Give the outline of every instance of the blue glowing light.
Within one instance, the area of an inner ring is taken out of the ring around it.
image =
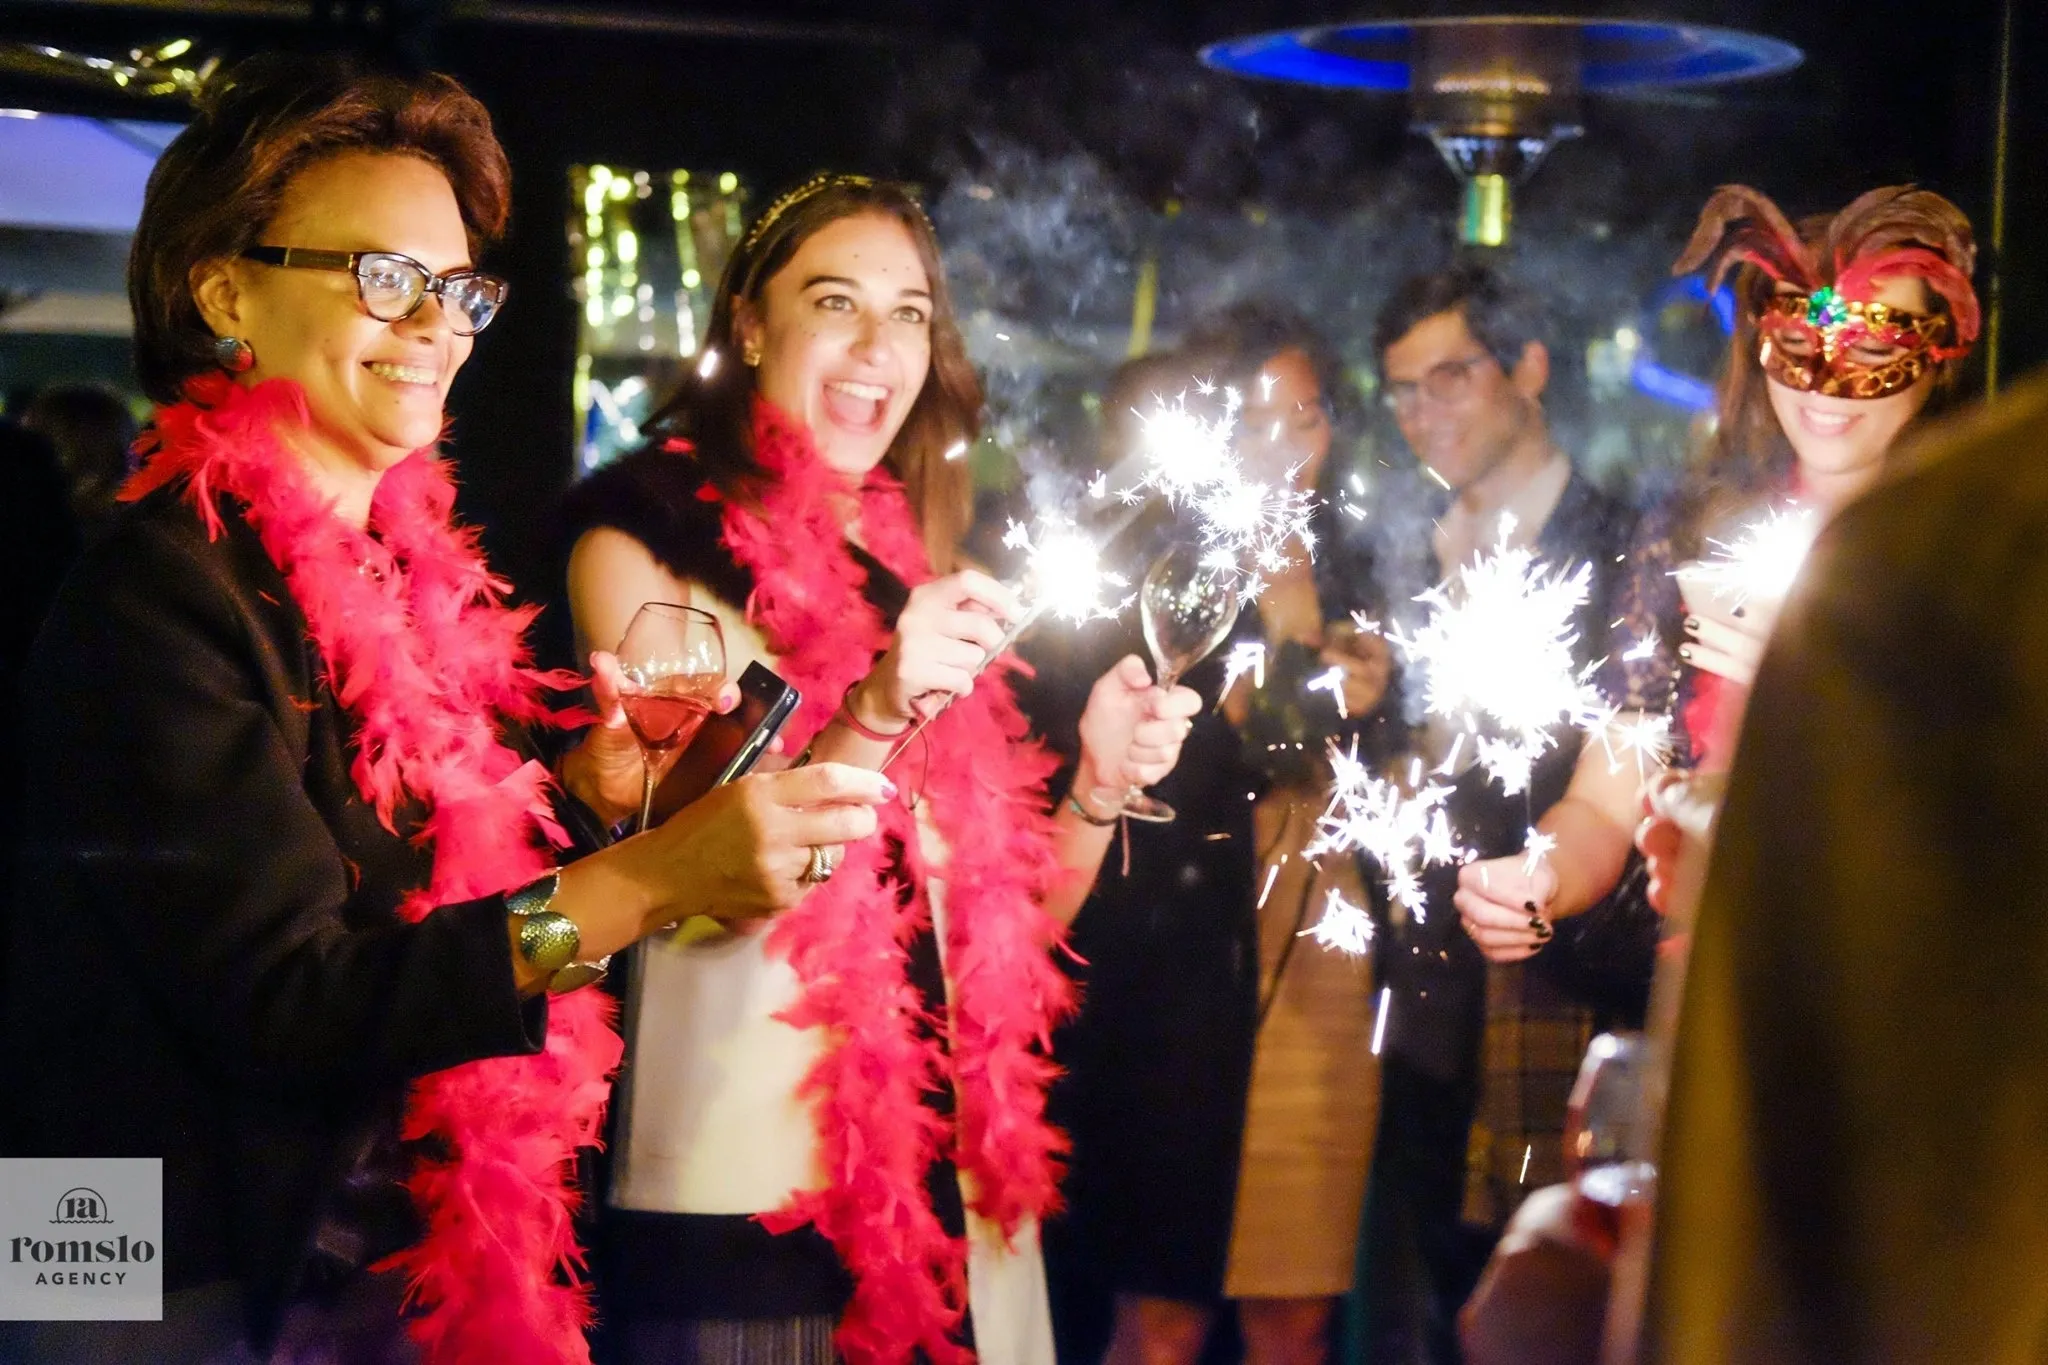
[[[1691,411],[1708,411],[1716,405],[1716,391],[1712,381],[1673,370],[1657,362],[1646,343],[1630,370],[1630,383],[1640,392],[1652,398]],[[1647,312],[1652,319],[1672,304],[1689,302],[1706,306],[1723,336],[1732,335],[1735,327],[1736,303],[1733,290],[1726,285],[1709,295],[1704,274],[1694,273],[1675,279],[1654,294]],[[1643,330],[1646,336],[1655,329],[1646,326]]]
[[[1714,386],[1707,381],[1666,368],[1645,354],[1635,360],[1630,373],[1630,382],[1640,392],[1650,397],[1690,411],[1705,411],[1714,408],[1716,397]]]
[[[1653,22],[1542,19],[1527,22],[1577,26],[1581,53],[1580,88],[1591,93],[1615,94],[1682,85],[1701,85],[1774,75],[1799,65],[1804,55],[1796,46],[1765,36],[1717,27]],[[1399,92],[1411,89],[1409,49],[1420,27],[1455,24],[1508,25],[1513,19],[1422,19],[1342,24],[1252,35],[1214,43],[1200,50],[1201,59],[1212,68],[1243,76],[1331,88]]]

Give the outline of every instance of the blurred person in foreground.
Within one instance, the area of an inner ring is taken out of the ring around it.
[[[22,1106],[16,1155],[162,1159],[162,1319],[0,1324],[0,1357],[13,1365],[91,1361],[389,1365],[412,1361],[585,1361],[588,1306],[572,1224],[576,1150],[596,1139],[620,1043],[607,997],[589,988],[611,953],[685,915],[766,916],[801,899],[811,848],[867,838],[886,783],[840,764],[750,780],[705,797],[651,832],[602,849],[602,829],[637,806],[639,758],[613,694],[595,687],[600,721],[550,767],[533,744],[560,721],[542,695],[575,679],[533,671],[522,638],[530,613],[507,606],[468,529],[452,520],[453,478],[438,454],[447,391],[507,292],[475,259],[505,226],[509,171],[484,108],[447,76],[367,74],[342,61],[257,58],[227,74],[152,170],[129,264],[138,375],[156,403],[148,456],[115,523],[79,560],[33,650],[22,692],[24,848],[9,930],[5,1006]]]
[[[2048,1079],[2038,1058],[2048,1028],[2048,822],[2048,766],[2040,761],[2048,714],[2048,380],[2037,379],[1929,448],[1922,468],[1865,497],[1823,534],[1758,673],[1698,915],[1672,1073],[1643,1359],[1652,1361],[2015,1362],[2040,1360],[2048,1335],[2048,1214],[2039,1195],[2048,1174]]]

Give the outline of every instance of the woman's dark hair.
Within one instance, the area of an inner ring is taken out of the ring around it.
[[[22,410],[20,426],[44,437],[53,446],[65,478],[73,511],[83,525],[89,526],[104,518],[114,507],[117,492],[130,471],[130,448],[138,431],[135,418],[122,398],[111,390],[95,384],[63,384],[40,390]]]
[[[691,367],[648,424],[690,438],[709,481],[727,495],[751,502],[768,478],[753,450],[753,406],[757,390],[755,369],[739,363],[738,304],[758,308],[767,285],[812,234],[841,219],[871,214],[895,220],[909,233],[931,285],[931,370],[884,457],[884,466],[903,483],[935,573],[951,570],[971,516],[971,476],[966,460],[947,460],[946,451],[977,436],[983,396],[953,313],[934,230],[912,193],[900,184],[849,175],[816,176],[776,202],[749,228],[727,263],[714,302],[702,348],[718,359]]]
[[[1513,370],[1530,341],[1550,345],[1550,321],[1541,299],[1489,266],[1478,262],[1463,262],[1444,269],[1410,276],[1399,284],[1376,316],[1371,338],[1375,367],[1383,371],[1386,351],[1429,317],[1455,312],[1461,315],[1474,338],[1494,357],[1504,372]]]
[[[1189,327],[1181,348],[1197,360],[1214,357],[1214,382],[1249,393],[1266,363],[1288,351],[1299,351],[1309,362],[1332,420],[1333,434],[1340,444],[1346,435],[1355,435],[1363,419],[1363,403],[1336,348],[1303,314],[1281,303],[1255,299],[1236,302],[1202,317]]]
[[[293,177],[315,162],[352,150],[413,156],[437,166],[450,181],[473,253],[503,234],[509,207],[510,171],[484,107],[451,77],[435,74],[413,76],[364,71],[347,59],[264,56],[243,61],[209,89],[193,122],[170,143],[152,171],[129,258],[128,285],[134,315],[136,368],[143,390],[157,402],[177,402],[185,380],[213,366],[215,337],[203,321],[192,292],[194,270],[206,261],[229,259],[261,241]]]
[[[1326,608],[1335,614],[1365,604],[1365,584],[1344,545],[1336,509],[1342,498],[1339,489],[1355,470],[1356,445],[1364,424],[1363,401],[1336,348],[1306,316],[1286,305],[1266,299],[1241,300],[1196,319],[1171,357],[1167,372],[1179,371],[1178,389],[1197,379],[1251,394],[1262,370],[1274,357],[1297,350],[1309,361],[1331,420],[1331,447],[1319,473],[1310,526],[1321,548],[1315,561],[1317,586]]]

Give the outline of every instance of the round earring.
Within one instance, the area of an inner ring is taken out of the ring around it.
[[[213,348],[214,359],[219,368],[230,374],[241,374],[251,369],[256,361],[253,351],[248,342],[229,336],[216,339]]]
[[[759,366],[763,355],[757,343],[747,343],[743,348],[742,358],[745,365],[751,368]]]

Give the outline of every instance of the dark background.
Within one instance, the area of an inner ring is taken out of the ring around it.
[[[0,35],[104,53],[185,34],[230,55],[277,47],[377,47],[457,74],[493,111],[516,173],[513,235],[489,263],[513,281],[516,302],[483,339],[453,394],[467,513],[485,525],[493,560],[533,597],[553,595],[548,509],[570,476],[576,310],[565,230],[571,164],[735,169],[767,193],[821,166],[902,176],[930,186],[950,265],[966,296],[1002,290],[1020,312],[1066,309],[1068,325],[1128,326],[1130,261],[1083,260],[1143,229],[1128,221],[1171,200],[1241,233],[1231,271],[1162,275],[1159,324],[1164,335],[1245,278],[1286,282],[1352,353],[1393,272],[1447,257],[1457,188],[1429,146],[1407,132],[1400,99],[1255,84],[1205,71],[1192,55],[1201,43],[1243,32],[1360,17],[1495,12],[1500,8],[1230,0],[707,0],[691,5],[444,3],[427,0],[300,4],[15,0],[0,12]],[[1693,21],[1755,29],[1801,46],[1807,62],[1787,77],[1642,101],[1588,101],[1585,139],[1563,145],[1519,195],[1512,263],[1570,300],[1641,297],[1676,251],[1709,189],[1730,179],[1758,184],[1793,213],[1834,208],[1873,185],[1913,180],[1952,196],[1978,224],[1987,305],[1994,273],[2003,289],[1999,366],[2007,378],[2048,358],[2048,49],[2048,5],[2015,0],[2006,252],[1990,253],[2001,0],[1662,0],[1657,4],[1558,5],[1554,12]],[[1093,225],[1078,237],[1036,240],[1029,268],[1006,269],[944,188],[974,177],[1044,182],[1067,175],[1066,219]],[[0,79],[0,104],[135,116],[133,107]],[[1260,224],[1285,224],[1284,250],[1302,258],[1326,235],[1330,258],[1289,274],[1261,266]],[[1989,348],[1980,346],[1969,383],[1981,387]]]

